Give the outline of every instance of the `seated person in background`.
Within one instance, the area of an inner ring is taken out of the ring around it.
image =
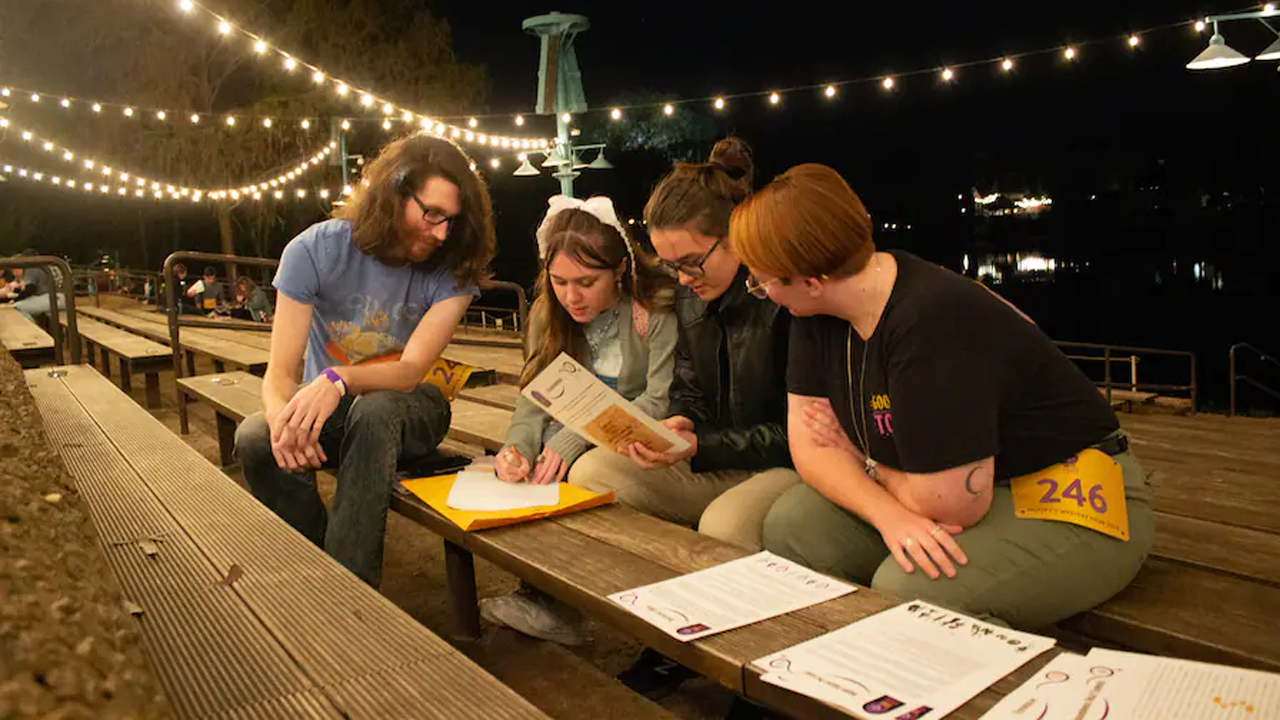
[[[273,311],[272,305],[265,291],[260,287],[248,276],[242,276],[237,279],[235,299],[237,307],[231,312],[232,317],[237,317],[265,323],[270,322]]]
[[[753,298],[745,289],[746,269],[727,245],[728,221],[734,206],[750,192],[753,166],[749,148],[741,141],[731,137],[716,144],[707,163],[681,164],[655,187],[644,213],[655,248],[668,270],[680,280],[675,304],[679,333],[667,426],[690,442],[690,448],[680,455],[657,454],[638,444],[627,449],[629,457],[602,449],[590,451],[570,472],[571,483],[599,492],[614,491],[618,500],[640,511],[687,526],[748,549],[760,550],[762,521],[776,497],[800,480],[792,468],[786,437],[785,366],[789,315],[768,299]]]
[[[179,314],[198,314],[194,298],[195,293],[191,288],[200,280],[189,275],[186,265],[180,262],[174,264],[173,271]]]
[[[211,266],[204,269],[202,278],[187,289],[187,295],[195,298],[198,311],[207,314],[211,314],[225,306],[227,298],[223,284],[216,279],[216,270]]]
[[[20,280],[16,273],[21,272],[5,268],[0,279],[0,301],[8,301],[14,299],[19,293],[21,286]]]
[[[364,172],[364,180],[332,220],[318,223],[294,238],[283,251],[274,283],[279,292],[269,362],[262,386],[265,411],[246,418],[236,431],[236,450],[254,496],[374,588],[380,583],[386,517],[398,461],[427,458],[446,436],[451,418],[450,406],[439,388],[423,381],[475,296],[496,248],[489,193],[464,152],[449,140],[418,134],[388,144]],[[317,492],[315,471],[328,463],[337,465],[337,490],[329,513]]]
[[[597,197],[585,202],[557,195],[536,233],[541,263],[528,333],[531,351],[520,380],[523,388],[563,352],[569,353],[642,411],[657,419],[666,416],[677,330],[670,308],[672,281],[639,249],[634,247],[609,198]],[[495,458],[495,473],[506,482],[552,483],[564,480],[571,467],[593,443],[565,427],[521,395],[509,426],[506,445]],[[482,616],[531,636],[568,644],[585,642],[581,617],[574,609],[527,585],[515,594],[481,601]]]
[[[751,270],[753,286],[793,313],[787,374],[789,439],[795,466],[805,482],[781,495],[764,522],[764,548],[809,566],[905,598],[918,598],[1026,630],[1047,626],[1108,600],[1136,577],[1155,533],[1149,484],[1113,412],[1089,379],[1035,326],[999,298],[968,279],[901,251],[877,252],[871,236],[871,220],[860,199],[831,167],[810,164],[794,167],[734,210],[730,227],[731,246]],[[1094,519],[1091,527],[1044,517],[1057,507],[1071,510],[1062,516]]]
[[[48,269],[40,267],[33,267],[24,269],[14,269],[15,278],[19,283],[13,307],[25,316],[39,324],[44,325],[51,308],[50,295],[55,289],[55,284]],[[26,250],[23,255],[36,255],[34,250]]]

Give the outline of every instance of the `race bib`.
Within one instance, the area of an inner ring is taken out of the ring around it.
[[[429,369],[423,381],[438,387],[449,402],[453,401],[464,387],[475,368],[467,364],[442,358],[438,358]]]
[[[206,310],[212,310],[217,308],[217,302],[215,298],[207,298],[203,300],[203,308]]]
[[[1090,448],[1061,463],[1011,481],[1015,513],[1019,518],[1056,521],[1073,523],[1125,541],[1130,539],[1123,471],[1115,460],[1099,450]]]

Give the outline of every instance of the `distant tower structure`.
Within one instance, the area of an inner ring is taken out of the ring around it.
[[[540,115],[555,114],[557,121],[557,147],[549,154],[544,166],[554,166],[557,170],[553,176],[560,180],[562,194],[573,197],[573,180],[580,174],[574,170],[575,156],[571,141],[570,122],[565,115],[586,111],[588,107],[583,89],[581,72],[578,65],[574,44],[575,36],[591,28],[588,18],[581,15],[553,12],[548,14],[527,18],[522,23],[522,29],[540,38],[541,46],[538,90],[536,112]]]

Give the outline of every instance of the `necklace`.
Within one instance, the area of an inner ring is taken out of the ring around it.
[[[617,321],[618,313],[616,306],[601,316],[593,320],[582,329],[589,346],[593,359],[598,358],[602,347],[612,334]]]
[[[864,469],[867,475],[874,481],[878,482],[877,462],[871,457],[869,445],[869,432],[865,409],[865,397],[864,393],[866,368],[869,346],[864,342],[860,371],[857,402],[855,402],[852,375],[853,357],[852,352],[853,328],[850,324],[847,340],[847,364],[850,411],[852,416],[855,435],[862,448],[865,458]],[[861,430],[858,425],[859,410],[861,410]]]

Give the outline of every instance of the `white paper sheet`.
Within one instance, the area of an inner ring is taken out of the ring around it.
[[[1181,720],[1275,720],[1280,718],[1280,675],[1264,672],[1178,659],[1098,649],[1094,648],[1086,658],[1095,666],[1113,669],[1117,680],[1107,688],[1106,700],[1112,710],[1108,720],[1127,718],[1134,720],[1160,720],[1177,717]]]
[[[1113,668],[1096,664],[1084,656],[1072,653],[1063,653],[1042,668],[1040,672],[1004,698],[983,716],[984,720],[1116,720],[1116,716],[1111,712],[1108,685],[1118,681]]]
[[[765,671],[762,680],[822,700],[860,718],[891,718],[901,720],[942,718],[991,685],[1055,644],[1055,640],[992,625],[918,600],[905,603],[809,641],[756,660],[753,664]]]
[[[610,599],[681,641],[691,641],[833,599],[855,591],[854,587],[767,552],[761,553],[661,582],[609,595]]]
[[[656,420],[646,415],[566,353],[562,353],[524,388],[522,395],[542,408],[565,426],[601,447],[614,452],[618,445],[639,442],[658,452],[678,453],[688,448],[688,443]]]
[[[540,485],[525,483],[508,483],[500,480],[490,472],[470,470],[459,472],[447,498],[448,507],[460,510],[481,511],[501,511],[555,505],[559,503],[560,493],[559,483]]]

